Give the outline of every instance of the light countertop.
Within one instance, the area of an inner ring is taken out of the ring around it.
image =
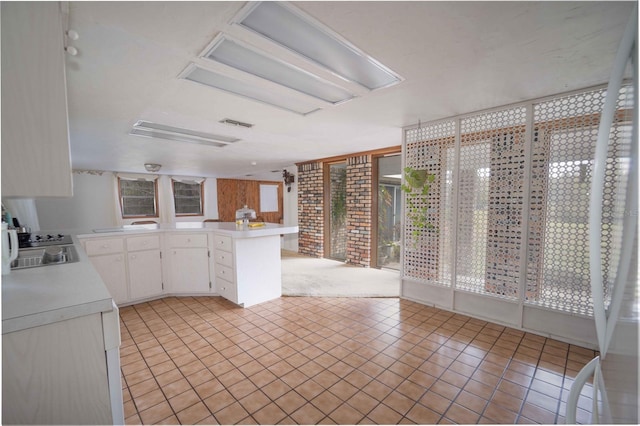
[[[169,232],[215,232],[228,235],[234,238],[250,238],[277,235],[290,234],[298,232],[298,226],[292,226],[270,223],[266,223],[260,227],[250,227],[246,225],[238,225],[234,222],[178,222],[174,224],[129,225],[126,225],[122,227],[97,229],[87,232],[76,232],[77,238],[90,238],[110,236],[120,236],[138,233]]]
[[[79,262],[16,270],[7,275],[2,275],[2,334],[101,312],[108,312],[112,310],[112,299],[102,280],[79,245],[77,245]]]

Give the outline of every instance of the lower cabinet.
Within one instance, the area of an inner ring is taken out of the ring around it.
[[[167,235],[166,240],[166,244],[168,248],[168,263],[169,277],[171,288],[171,292],[180,294],[189,293],[203,293],[207,294],[210,292],[211,284],[209,272],[209,251],[207,234],[175,234]]]
[[[212,278],[210,274],[209,237],[206,233],[174,233],[160,234],[150,233],[142,235],[138,234],[120,237],[86,238],[80,240],[90,260],[102,278],[116,304],[120,305],[156,297],[165,293],[186,294],[211,294]]]
[[[103,280],[116,304],[126,303],[129,299],[127,281],[127,276],[124,253],[96,256],[90,257],[92,263]]]
[[[215,249],[215,261],[216,289],[221,296],[235,303],[246,307],[277,298],[281,296],[281,275],[280,242],[279,235],[275,235],[247,238],[233,238],[228,235],[220,233],[214,233],[213,245]]]
[[[83,245],[88,256],[91,262],[101,277],[115,302],[119,304],[127,302],[130,298],[128,291],[127,269],[125,260],[126,256],[124,249],[124,238],[99,238],[97,239],[90,239],[83,241]]]
[[[13,332],[2,335],[2,420],[3,424],[117,424],[112,415],[108,373],[103,330],[103,318],[97,313]]]
[[[214,255],[215,261],[216,287],[219,294],[226,299],[238,304],[238,295],[236,283],[233,241],[231,237],[227,235],[214,233],[214,247],[215,251]]]
[[[169,250],[170,262],[170,269],[171,291],[177,293],[209,293],[210,289],[208,248],[174,248]]]
[[[136,236],[126,238],[126,245],[128,261],[129,279],[129,292],[131,300],[146,298],[156,296],[162,294],[163,290],[161,248],[160,236],[156,234]]]
[[[128,253],[129,277],[129,283],[130,297],[132,300],[146,298],[156,296],[162,294],[163,290],[161,253],[159,249],[154,250],[147,250]]]

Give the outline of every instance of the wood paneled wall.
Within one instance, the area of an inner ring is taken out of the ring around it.
[[[218,209],[218,217],[223,222],[235,222],[235,211],[242,208],[246,205],[250,208],[255,210],[258,220],[270,223],[281,223],[283,219],[283,182],[231,179],[217,179]],[[260,212],[260,185],[278,185],[278,212]]]

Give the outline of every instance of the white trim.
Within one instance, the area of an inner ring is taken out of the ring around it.
[[[115,177],[124,180],[136,180],[153,181],[157,180],[159,176],[154,174],[143,174],[121,173],[114,173]],[[117,183],[117,178],[116,181]]]

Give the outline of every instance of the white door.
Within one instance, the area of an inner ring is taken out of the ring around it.
[[[170,251],[171,288],[173,292],[180,293],[209,293],[209,269],[208,248],[177,248]]]
[[[132,300],[153,296],[161,294],[163,290],[162,275],[162,268],[160,254],[160,250],[146,250],[130,253],[128,255],[130,285],[130,294]]]

